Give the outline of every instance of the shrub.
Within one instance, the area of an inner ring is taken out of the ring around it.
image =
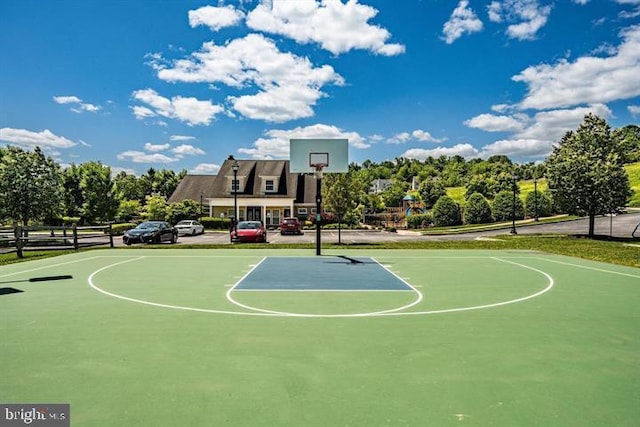
[[[496,195],[493,205],[493,215],[496,221],[505,221],[512,220],[513,214],[513,191],[503,190]],[[515,197],[515,219],[524,219],[524,209],[523,204],[519,197]]]
[[[551,200],[546,193],[541,193],[539,190],[537,193],[531,192],[526,196],[525,205],[526,207],[525,211],[527,217],[533,218],[536,214],[541,217],[550,216],[551,212]],[[537,201],[537,211],[535,206]]]
[[[125,231],[136,227],[136,223],[118,223],[116,224],[112,224],[112,231],[113,235],[120,235],[124,234]]]
[[[206,229],[213,229],[222,230],[229,229],[231,224],[230,218],[206,217],[201,217],[200,221]]]
[[[433,207],[433,222],[435,226],[446,226],[459,225],[462,223],[461,218],[461,212],[460,207],[454,200],[447,196],[441,196]]]
[[[473,193],[469,198],[466,205],[464,215],[464,222],[468,224],[480,224],[492,222],[492,216],[490,204],[482,194],[478,193]]]
[[[430,226],[433,222],[432,214],[413,214],[407,217],[406,216],[407,227],[415,229],[420,228],[424,228]]]

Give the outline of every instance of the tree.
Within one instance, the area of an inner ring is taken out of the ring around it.
[[[136,200],[142,203],[145,201],[145,195],[139,179],[134,175],[128,174],[122,170],[114,177],[114,184],[116,195],[119,200]]]
[[[200,203],[193,200],[187,199],[180,202],[175,202],[168,205],[166,217],[167,221],[174,224],[181,220],[198,218],[200,215]]]
[[[426,208],[432,208],[437,201],[440,197],[446,195],[446,190],[444,186],[440,180],[434,179],[428,179],[421,182],[419,186],[418,191],[420,197]]]
[[[353,172],[347,173],[337,173],[325,174],[323,178],[323,206],[324,210],[337,215],[341,223],[343,217],[350,222],[360,219],[351,213],[360,205],[360,198],[364,199],[364,193],[358,180],[353,177]]]
[[[168,207],[164,196],[158,194],[154,194],[146,197],[146,204],[144,208],[145,214],[148,220],[160,220],[164,221],[167,216]]]
[[[81,173],[80,188],[82,192],[82,200],[81,219],[83,223],[91,223],[97,221],[106,221],[114,219],[119,204],[114,195],[115,191],[113,182],[111,178],[111,171],[110,167],[102,165],[101,162],[92,161],[81,164]]]
[[[386,207],[396,207],[402,205],[402,200],[406,194],[409,187],[408,183],[398,180],[394,179],[391,186],[385,190],[382,194],[382,196]]]
[[[0,218],[6,218],[20,222],[26,226],[30,221],[54,217],[60,212],[62,191],[61,182],[61,173],[59,165],[50,157],[46,157],[40,148],[36,147],[32,153],[19,148],[10,146],[3,153],[0,162]]]
[[[460,207],[453,199],[448,196],[443,196],[438,199],[433,208],[433,222],[436,227],[458,225],[462,224]]]
[[[69,167],[65,168],[62,172],[63,202],[63,215],[71,217],[80,217],[82,207],[84,200],[82,191],[80,187],[80,183],[82,179],[82,172],[81,167],[71,163]]]
[[[513,191],[503,190],[497,194],[493,202],[493,216],[496,221],[507,221],[515,218],[516,220],[524,218],[524,207],[520,197],[515,197],[515,205],[514,200]]]
[[[525,210],[526,216],[532,218],[536,216],[541,217],[549,216],[551,213],[551,200],[549,196],[545,193],[536,190],[528,193],[526,197],[525,204]]]
[[[465,207],[464,218],[464,222],[468,224],[482,224],[492,222],[492,214],[490,205],[486,198],[481,193],[474,193],[469,197]]]
[[[589,227],[588,234],[591,239],[594,235],[595,215],[613,212],[626,204],[631,194],[629,180],[623,166],[623,159],[619,152],[619,146],[614,143],[608,123],[603,119],[589,112],[575,132],[571,131],[565,134],[558,146],[554,147],[553,152],[547,160],[547,179],[555,201],[568,214],[589,215]]]
[[[634,125],[628,125],[622,128],[616,129],[612,132],[612,137],[617,146],[624,163],[631,163],[640,161],[640,126]]]
[[[141,205],[138,200],[121,200],[116,214],[116,220],[121,221],[127,222],[132,220],[138,215],[141,210]]]

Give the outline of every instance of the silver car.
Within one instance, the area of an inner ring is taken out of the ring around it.
[[[176,223],[175,227],[178,231],[178,235],[195,235],[204,233],[204,226],[199,222],[195,220],[183,220]]]

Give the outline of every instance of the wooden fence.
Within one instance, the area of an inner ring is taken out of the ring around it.
[[[86,247],[109,244],[110,248],[114,248],[113,233],[111,224],[98,226],[78,226],[74,225],[70,226],[17,226],[10,228],[0,228],[0,253],[16,252],[18,257],[23,258],[23,251],[51,249],[72,249],[77,250]]]

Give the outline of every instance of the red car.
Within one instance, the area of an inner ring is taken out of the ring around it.
[[[264,227],[262,221],[240,221],[235,228],[231,232],[231,242],[244,242],[267,243],[267,231]]]
[[[290,234],[295,234],[300,235],[302,234],[301,225],[298,219],[294,217],[288,217],[283,219],[280,225],[280,231],[281,235]]]

